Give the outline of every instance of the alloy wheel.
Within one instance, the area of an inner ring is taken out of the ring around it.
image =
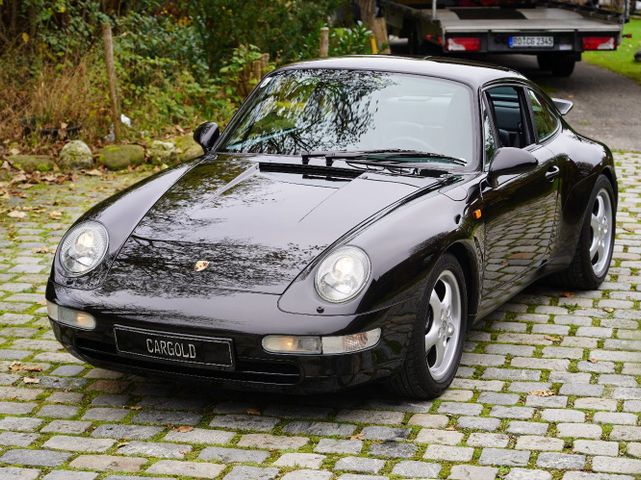
[[[591,238],[589,250],[589,254],[594,274],[599,278],[604,274],[608,267],[611,245],[613,238],[613,216],[612,203],[609,194],[606,189],[601,189],[598,193],[595,199],[591,214],[590,227]]]

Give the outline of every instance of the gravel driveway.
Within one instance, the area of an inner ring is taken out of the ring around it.
[[[469,335],[461,367],[451,388],[438,401],[413,403],[387,395],[378,385],[343,394],[305,397],[226,393],[210,387],[191,387],[92,368],[63,352],[51,333],[44,308],[43,293],[53,249],[66,226],[90,204],[141,176],[129,174],[105,178],[81,177],[73,184],[38,186],[22,190],[24,198],[12,197],[10,210],[26,213],[24,218],[2,217],[0,232],[0,480],[107,480],[218,478],[228,480],[377,480],[410,478],[466,480],[633,480],[641,477],[641,311],[641,217],[641,155],[619,154],[617,158],[621,183],[619,231],[610,277],[599,292],[561,292],[540,287],[530,289],[481,323]]]

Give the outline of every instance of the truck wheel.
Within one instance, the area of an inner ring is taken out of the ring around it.
[[[393,392],[403,397],[419,399],[430,399],[438,397],[451,383],[459,366],[467,324],[467,293],[464,273],[457,259],[452,254],[444,254],[435,264],[427,284],[426,292],[421,302],[403,366],[388,381],[387,385]]]
[[[559,77],[567,77],[571,75],[574,69],[576,62],[576,57],[572,54],[556,54],[550,57],[552,74]]]
[[[548,71],[552,70],[552,60],[549,54],[548,54],[542,53],[544,54],[537,54],[537,62],[540,70],[544,71]]]

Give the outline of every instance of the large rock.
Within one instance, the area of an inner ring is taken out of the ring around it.
[[[80,140],[74,140],[67,143],[60,152],[58,163],[60,167],[67,169],[89,169],[93,167],[93,160],[92,153],[88,145]]]
[[[10,155],[7,159],[12,166],[28,173],[39,172],[47,172],[53,170],[54,166],[54,161],[50,156],[44,155]]]
[[[143,147],[139,145],[127,144],[122,145],[110,145],[103,148],[98,155],[98,162],[111,170],[119,170],[128,168],[130,166],[136,166],[144,163],[145,157],[145,151]]]
[[[177,157],[177,150],[174,143],[167,141],[159,141],[157,140],[152,142],[148,150],[148,155],[153,164],[171,164],[175,162]]]
[[[177,155],[177,161],[180,162],[191,160],[199,157],[203,155],[203,151],[201,147],[193,140],[193,136],[190,134],[174,138],[172,142],[176,145]]]

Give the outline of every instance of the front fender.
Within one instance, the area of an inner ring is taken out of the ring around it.
[[[80,217],[71,227],[88,220],[96,221],[105,226],[109,235],[109,244],[107,253],[104,260],[96,269],[85,275],[78,277],[68,277],[60,264],[59,258],[61,241],[55,254],[51,272],[51,279],[57,284],[68,287],[82,289],[93,289],[98,287],[104,279],[122,246],[133,230],[147,212],[170,187],[200,160],[195,160],[163,171],[149,177],[106,199],[93,207]]]

